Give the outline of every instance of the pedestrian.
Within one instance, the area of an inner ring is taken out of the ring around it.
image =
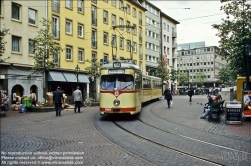
[[[4,89],[2,98],[4,106],[4,111],[7,111],[8,109],[8,100],[7,91],[5,90]]]
[[[170,91],[171,90],[165,89],[164,93],[165,97],[165,98],[167,101],[168,108],[170,108],[170,102],[172,99],[172,95]]]
[[[82,93],[80,89],[79,91],[80,87],[78,85],[77,88],[73,93],[74,100],[75,104],[74,112],[76,113],[76,109],[78,109],[78,113],[80,113],[80,109],[82,100]]]
[[[34,91],[31,89],[30,92],[31,96],[30,97],[32,100],[32,105],[36,106],[36,94],[32,92]]]
[[[16,92],[13,92],[12,97],[12,104],[16,104],[18,100],[18,98]]]
[[[55,105],[56,115],[57,116],[61,116],[61,112],[63,100],[63,95],[61,90],[60,92],[60,87],[58,86],[56,91],[54,91],[53,96],[53,101]]]
[[[189,102],[192,102],[192,96],[194,95],[194,91],[192,89],[188,91],[188,95],[190,99],[189,98]]]
[[[212,101],[213,101],[209,108],[206,109],[204,114],[202,114],[204,115],[199,118],[201,119],[205,119],[208,115],[211,109],[215,109],[220,110],[220,105],[216,97],[217,96],[212,96]]]

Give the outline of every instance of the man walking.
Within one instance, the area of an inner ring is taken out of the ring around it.
[[[63,95],[61,90],[60,92],[60,87],[58,86],[56,91],[54,91],[53,96],[53,101],[55,105],[56,115],[57,116],[61,116],[61,111],[63,99]]]
[[[80,109],[82,100],[82,93],[80,89],[79,91],[79,86],[77,86],[77,88],[73,93],[74,100],[75,104],[74,112],[76,113],[76,109],[78,109],[78,113],[80,113]]]
[[[188,91],[188,95],[190,98],[189,102],[192,102],[192,96],[194,95],[194,91],[192,89]]]

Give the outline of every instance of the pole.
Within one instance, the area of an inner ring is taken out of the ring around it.
[[[188,80],[188,89],[190,89],[189,82],[189,70],[187,70]]]

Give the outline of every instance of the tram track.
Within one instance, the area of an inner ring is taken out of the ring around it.
[[[181,155],[185,156],[198,160],[214,165],[220,166],[224,166],[225,165],[217,162],[211,161],[207,159],[197,156],[193,155],[183,151],[173,148],[170,146],[165,145],[159,142],[155,141],[143,136],[130,131],[125,128],[117,123],[118,122],[112,121],[114,125],[115,125],[119,128],[125,132],[129,133],[130,134],[143,140],[148,141],[148,142],[162,147],[170,150]],[[141,121],[140,121],[140,122],[144,123]],[[145,122],[144,124],[146,124]],[[157,129],[156,127],[155,129]]]

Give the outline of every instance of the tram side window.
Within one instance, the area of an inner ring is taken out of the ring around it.
[[[135,73],[135,89],[137,90],[141,88],[141,74],[139,73]]]
[[[104,90],[114,90],[115,86],[116,79],[116,75],[105,75],[101,76],[101,88]]]
[[[144,77],[143,82],[143,88],[151,88],[150,80],[149,79],[145,79]]]
[[[125,75],[117,75],[117,80],[116,85],[118,90],[128,90],[133,89],[134,85],[134,80],[132,75],[127,75],[127,74]]]

